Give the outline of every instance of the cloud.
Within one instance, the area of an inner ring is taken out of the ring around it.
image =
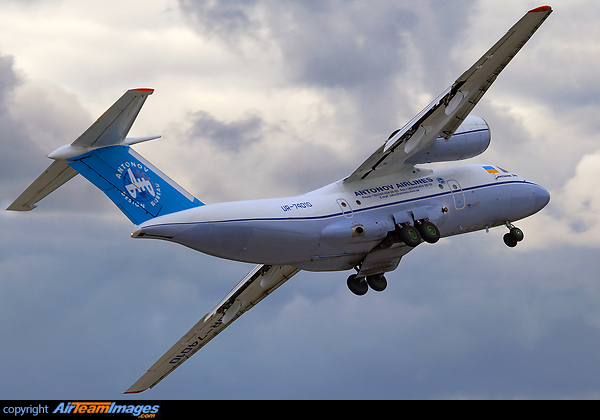
[[[600,237],[599,223],[600,217],[600,192],[597,186],[597,182],[600,177],[600,152],[583,156],[576,168],[574,177],[568,180],[563,188],[558,194],[557,199],[565,219],[570,219],[571,228],[576,232],[581,233],[585,232],[589,235],[586,242]]]
[[[14,68],[14,61],[13,57],[0,55],[0,124],[2,127],[2,135],[4,147],[4,151],[0,157],[0,185],[4,191],[12,186],[12,183],[24,176],[28,176],[28,171],[32,168],[24,158],[30,153],[39,152],[39,149],[26,134],[26,128],[23,120],[11,116],[11,104],[13,100],[14,93],[20,84],[20,81]]]
[[[229,152],[238,152],[261,140],[261,138],[264,122],[258,115],[248,115],[241,120],[229,122],[223,122],[216,119],[205,111],[198,111],[191,116],[193,123],[188,136],[195,141],[208,139],[217,147]]]
[[[269,54],[269,61],[276,64],[271,71],[285,78],[285,83],[320,90],[327,101],[349,109],[352,114],[339,113],[337,124],[362,124],[359,133],[372,133],[373,127],[386,127],[377,131],[382,139],[397,127],[398,111],[406,111],[406,105],[414,96],[416,87],[399,85],[401,76],[420,74],[419,79],[426,85],[427,93],[435,95],[439,92],[429,92],[429,88],[442,76],[449,77],[437,63],[445,63],[452,43],[464,30],[462,24],[468,17],[470,0],[451,5],[438,5],[434,8],[412,2],[379,2],[375,4],[363,2],[315,2],[285,3],[269,1],[239,2],[198,2],[180,1],[181,7],[190,18],[190,23],[200,34],[217,37],[238,54],[254,54],[254,59],[266,59],[263,54]],[[440,91],[453,81],[450,77],[438,84]],[[264,51],[257,51],[251,45],[256,45]]]
[[[597,179],[600,175],[600,151],[589,155],[584,155],[576,166],[574,175],[566,181],[562,187],[554,192],[551,199],[552,205],[545,211],[528,221],[535,230],[537,238],[535,240],[538,247],[547,247],[549,243],[566,244],[597,249],[600,245],[600,201],[598,197]],[[547,226],[553,226],[549,230]]]
[[[184,13],[191,17],[200,30],[207,34],[214,34],[226,40],[232,40],[242,35],[246,35],[250,32],[256,29],[257,24],[249,13],[257,4],[256,0],[247,1],[231,0],[220,1],[212,0],[199,1],[181,0],[179,3]]]

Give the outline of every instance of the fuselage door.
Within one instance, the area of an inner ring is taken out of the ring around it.
[[[346,199],[337,199],[337,202],[345,218],[351,218],[353,217],[353,213],[352,209]]]
[[[452,179],[447,181],[448,188],[449,187],[453,197],[455,208],[458,210],[465,208],[465,198],[464,193],[460,185],[456,180]]]

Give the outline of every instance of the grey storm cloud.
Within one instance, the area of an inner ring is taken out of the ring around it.
[[[3,151],[0,155],[0,186],[4,189],[24,177],[30,176],[28,173],[32,168],[24,157],[31,153],[42,152],[31,140],[26,132],[26,127],[23,121],[10,114],[10,104],[13,92],[19,84],[19,79],[14,68],[14,59],[9,56],[0,55],[0,114],[1,140],[3,147]]]
[[[6,113],[6,102],[8,93],[12,91],[16,85],[18,80],[13,68],[14,62],[13,57],[0,55],[0,104],[3,106],[0,110],[3,114]]]
[[[189,139],[195,141],[201,141],[208,140],[219,149],[237,152],[260,141],[263,133],[265,123],[263,119],[257,115],[247,115],[240,120],[228,122],[220,121],[206,111],[199,111],[192,114],[189,118],[194,122],[188,134]]]
[[[413,43],[427,47],[422,50],[426,60],[435,59],[430,64],[447,62],[439,53],[445,51],[462,32],[463,24],[475,1],[430,2],[418,3],[406,1],[395,2],[319,1],[285,2],[267,0],[243,1],[201,1],[179,0],[181,7],[190,18],[195,28],[202,33],[220,38],[235,50],[243,38],[261,42],[273,43],[282,54],[286,65],[291,71],[290,76],[298,82],[323,87],[359,88],[367,83],[367,88],[372,88],[371,84],[386,83],[412,60],[414,51],[409,51],[408,44]],[[430,74],[440,74],[438,64]],[[427,17],[418,11],[427,10]]]
[[[275,56],[280,55],[278,76],[283,77],[287,85],[318,90],[334,107],[352,109],[352,118],[346,112],[340,112],[337,117],[342,124],[350,118],[356,126],[356,137],[351,140],[357,144],[376,135],[383,141],[393,131],[401,126],[419,110],[414,105],[415,86],[401,82],[417,73],[422,85],[418,88],[425,91],[433,98],[457,78],[464,69],[450,66],[452,49],[463,34],[470,13],[476,13],[475,0],[460,0],[449,2],[401,2],[319,1],[285,2],[268,0],[242,1],[201,1],[179,0],[180,6],[185,13],[191,26],[203,36],[220,40],[232,51],[238,54],[246,54],[245,45],[249,43],[266,50],[272,49]]]

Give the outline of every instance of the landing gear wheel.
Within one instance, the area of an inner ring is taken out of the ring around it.
[[[522,230],[516,227],[512,227],[509,234],[518,242],[522,241],[524,238],[524,234]]]
[[[382,274],[378,274],[376,275],[368,276],[366,280],[367,280],[368,286],[375,291],[380,292],[384,291],[386,289],[387,285],[387,281],[384,275]]]
[[[366,294],[368,290],[368,286],[367,282],[364,277],[359,277],[355,274],[352,275],[347,278],[347,285],[351,292],[359,296]]]
[[[399,236],[402,242],[403,242],[408,246],[412,247],[416,247],[420,243],[421,237],[418,230],[412,226],[408,225],[402,227],[399,233]]]
[[[436,225],[428,221],[426,221],[419,224],[418,227],[419,232],[424,241],[430,243],[436,243],[440,238],[440,232]]]
[[[509,233],[508,233],[503,236],[503,239],[506,245],[511,248],[516,246],[518,242],[517,239],[513,238],[515,237]]]

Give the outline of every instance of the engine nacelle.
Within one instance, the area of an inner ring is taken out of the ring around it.
[[[454,161],[468,159],[479,155],[487,149],[491,141],[491,135],[489,126],[482,118],[474,116],[468,116],[456,131],[454,135],[447,141],[439,136],[434,144],[407,159],[406,163],[413,164],[422,164],[436,162]]]

